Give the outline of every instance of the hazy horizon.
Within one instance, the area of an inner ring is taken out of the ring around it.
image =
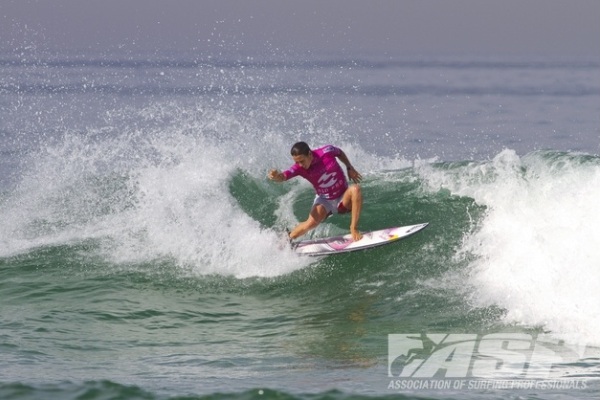
[[[384,55],[528,56],[600,58],[600,0],[508,0],[503,2],[480,0],[437,1],[433,0],[373,1],[343,0],[324,1],[310,0],[295,2],[263,0],[243,1],[221,0],[192,1],[130,0],[81,1],[73,0],[5,1],[0,10],[0,50],[7,52],[23,49],[52,50],[83,50],[102,51],[119,49],[125,51],[171,50],[213,54],[225,51],[252,54],[332,53],[350,55],[363,53]]]

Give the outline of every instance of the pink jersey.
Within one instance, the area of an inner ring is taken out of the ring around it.
[[[309,168],[305,169],[296,163],[287,170],[283,172],[286,180],[299,175],[305,178],[312,184],[315,189],[317,194],[327,199],[335,199],[341,197],[348,187],[344,172],[335,158],[341,153],[340,149],[332,145],[327,145],[312,151],[313,159]]]

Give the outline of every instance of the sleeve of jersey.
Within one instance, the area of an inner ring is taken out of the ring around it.
[[[334,156],[336,156],[340,155],[341,151],[340,148],[337,147],[332,145],[326,145],[328,146],[324,146],[322,149],[323,154],[330,153]]]
[[[284,176],[285,180],[291,179],[292,178],[298,175],[298,167],[297,169],[295,164],[288,169],[282,172],[282,173]]]

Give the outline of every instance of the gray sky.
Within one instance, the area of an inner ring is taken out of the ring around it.
[[[248,54],[286,52],[337,52],[348,55],[366,52],[385,55],[522,55],[563,57],[582,56],[600,57],[600,0],[294,0],[202,0],[0,0],[0,50],[10,50],[28,47],[42,50],[83,48],[102,51],[108,48],[120,47],[126,50],[185,49],[203,54],[223,50]]]

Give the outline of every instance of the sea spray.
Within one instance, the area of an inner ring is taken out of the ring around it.
[[[166,106],[145,109],[137,115],[127,116],[116,111],[110,115],[110,126],[79,132],[67,132],[41,146],[30,154],[17,188],[8,195],[0,210],[2,217],[3,255],[10,255],[38,247],[96,238],[104,255],[114,261],[136,263],[167,257],[198,274],[215,273],[241,276],[279,274],[287,272],[305,264],[292,257],[282,257],[272,246],[278,239],[274,231],[267,231],[242,211],[229,192],[228,183],[236,168],[250,168],[261,155],[255,147],[245,145],[248,136],[233,140],[229,130],[244,127],[234,115],[212,109],[180,109]],[[269,256],[290,261],[285,263],[268,262]]]

